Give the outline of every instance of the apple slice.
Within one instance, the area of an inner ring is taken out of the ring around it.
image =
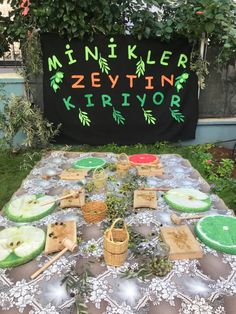
[[[23,226],[19,227],[12,227],[4,229],[0,232],[0,268],[4,268],[17,266],[25,263],[29,261],[38,255],[43,251],[45,243],[45,235],[44,231],[38,228],[31,226]]]
[[[189,188],[175,188],[177,189],[172,189],[167,192],[164,196],[164,198],[168,205],[174,209],[185,212],[201,212],[206,211],[210,208],[211,204],[211,201],[208,195],[199,191],[195,189]]]
[[[38,220],[44,217],[53,212],[56,206],[56,202],[51,203],[47,205],[43,205],[44,203],[49,202],[54,200],[54,197],[50,196],[40,195],[23,195],[9,202],[4,208],[4,212],[9,220],[17,222],[30,222]]]

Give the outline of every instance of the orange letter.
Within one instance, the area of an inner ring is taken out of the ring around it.
[[[154,89],[154,88],[151,84],[152,79],[153,81],[153,76],[148,76],[144,78],[148,81],[148,85],[144,87],[146,88],[144,89]]]
[[[135,75],[126,75],[126,77],[130,79],[130,88],[133,88],[133,80],[138,77]]]
[[[101,74],[98,72],[93,72],[92,74],[91,72],[91,77],[92,87],[101,87],[101,84],[95,82],[100,82],[100,78],[95,78],[95,76],[99,76]]]
[[[111,75],[108,75],[109,78],[111,82],[112,83],[111,88],[114,88],[116,85],[119,78],[119,75],[116,75],[114,79]]]
[[[164,87],[165,83],[163,82],[167,81],[172,87],[174,84],[174,75],[172,74],[170,79],[164,75],[161,76],[161,86]]]
[[[84,79],[84,75],[73,75],[70,77],[77,79],[78,79],[72,86],[72,88],[85,88],[85,85],[80,85],[80,82]]]

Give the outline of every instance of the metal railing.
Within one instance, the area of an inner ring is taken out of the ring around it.
[[[0,59],[0,67],[3,66],[20,66],[22,63],[22,58],[21,51],[19,47],[19,43],[13,43],[10,47],[9,51],[5,53],[4,54]]]

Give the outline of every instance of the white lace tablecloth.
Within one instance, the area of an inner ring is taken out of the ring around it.
[[[74,297],[67,293],[64,285],[61,285],[61,280],[66,272],[70,270],[71,266],[82,267],[88,260],[95,259],[91,269],[95,276],[90,280],[92,291],[86,298],[89,313],[130,314],[170,314],[206,314],[210,313],[219,314],[236,314],[236,256],[218,253],[202,244],[204,256],[201,260],[188,260],[174,261],[174,268],[165,278],[153,277],[147,280],[121,278],[121,273],[129,267],[134,268],[138,265],[130,253],[123,267],[108,267],[97,259],[103,255],[103,232],[101,224],[87,224],[78,209],[73,208],[66,210],[58,208],[54,213],[32,224],[45,230],[48,223],[72,219],[77,221],[77,227],[82,239],[79,252],[75,254],[67,254],[62,257],[35,280],[30,280],[30,275],[50,258],[42,254],[32,261],[24,265],[10,269],[0,269],[0,313],[59,314],[76,313],[74,303]],[[15,193],[13,197],[23,194],[42,193],[53,195],[61,195],[63,189],[68,188],[79,187],[77,182],[60,180],[53,178],[45,181],[40,175],[49,169],[53,169],[59,172],[63,169],[70,167],[73,162],[84,156],[100,156],[111,162],[116,162],[116,155],[111,153],[81,153],[51,152],[40,161],[23,182],[21,188]],[[191,187],[199,189],[204,192],[209,192],[210,188],[196,170],[192,168],[188,161],[177,155],[160,155],[160,160],[164,167],[164,176],[157,178],[147,178],[147,184],[151,187]],[[138,211],[127,218],[126,222],[138,231],[144,234],[159,230],[160,225],[171,225],[170,216],[172,212],[161,196],[162,192],[158,192],[158,209]],[[211,194],[212,206],[208,212],[230,215],[233,214],[216,195]],[[0,228],[16,225],[0,215]],[[90,199],[105,199],[105,194],[93,194]],[[91,252],[88,248],[95,244],[95,249]]]

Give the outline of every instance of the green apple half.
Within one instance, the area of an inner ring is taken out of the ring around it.
[[[56,206],[55,198],[51,196],[39,195],[23,195],[13,200],[6,204],[3,210],[8,219],[12,221],[19,222],[30,222],[38,220],[44,217],[53,212]],[[49,202],[51,201],[53,202],[47,205],[43,204]]]
[[[22,226],[18,227],[12,227],[4,229],[0,232],[0,268],[4,268],[17,266],[25,263],[29,261],[38,255],[43,251],[45,243],[45,235],[44,231],[40,229],[33,226]]]
[[[211,204],[211,201],[208,195],[199,191],[195,189],[189,188],[175,188],[177,189],[172,189],[167,192],[164,196],[164,198],[168,205],[174,209],[185,212],[201,212],[206,211],[210,208]]]

